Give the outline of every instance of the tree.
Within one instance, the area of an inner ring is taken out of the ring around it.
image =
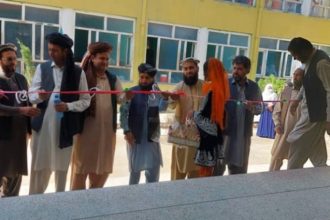
[[[273,87],[273,90],[278,94],[280,94],[282,90],[283,90],[286,83],[286,81],[285,79],[277,78],[272,74],[268,77],[264,77],[260,79],[259,78],[258,84],[261,90],[263,91],[266,85],[270,83]]]
[[[35,67],[32,61],[32,54],[30,48],[23,43],[23,42],[18,39],[17,38],[18,45],[19,43],[20,51],[22,56],[22,60],[24,64],[24,69],[22,72],[25,76],[26,77],[29,84],[31,84],[33,76],[35,71]]]

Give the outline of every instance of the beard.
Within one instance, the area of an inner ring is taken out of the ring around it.
[[[144,85],[139,83],[139,85],[141,89],[141,90],[145,91],[149,91],[153,89],[152,88],[153,82],[152,83]]]
[[[15,68],[10,66],[2,66],[2,69],[6,77],[7,76],[8,77],[12,76],[15,71]]]
[[[184,75],[183,76],[183,80],[186,85],[191,86],[195,85],[197,83],[198,79],[198,74],[196,74],[196,75],[188,77]]]
[[[302,86],[302,81],[299,81],[295,80],[294,79],[293,84],[294,89],[299,90]]]

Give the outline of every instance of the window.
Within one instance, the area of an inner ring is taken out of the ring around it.
[[[82,59],[87,49],[87,46],[92,42],[102,41],[107,42],[113,47],[112,53],[110,55],[109,70],[118,76],[121,81],[131,81],[132,49],[132,45],[134,21],[132,20],[95,15],[85,14],[76,12],[76,17],[75,38],[74,45],[76,62],[81,62]]]
[[[187,57],[193,57],[195,53],[195,49],[197,41],[197,37],[198,29],[165,24],[161,24],[149,22],[148,25],[148,36],[147,41],[146,62],[158,69],[158,73],[156,77],[157,82],[162,83],[176,83],[182,81],[182,74],[180,64],[181,60]]]
[[[47,44],[44,39],[46,35],[59,30],[59,10],[51,8],[38,7],[14,3],[7,3],[0,2],[0,26],[3,31],[0,38],[0,44],[9,43],[14,43],[19,49],[18,39],[31,49],[32,60],[35,65],[43,62],[48,59]],[[18,65],[17,69],[22,70],[24,64],[21,59],[20,49],[18,52]]]
[[[311,6],[310,15],[313,16],[319,17],[330,18],[330,0],[311,0]]]
[[[295,65],[293,61],[293,58],[287,50],[289,41],[285,40],[274,39],[268,38],[261,38],[259,48],[257,68],[257,76],[269,76],[272,74],[278,77],[286,78],[290,77]]]
[[[303,0],[265,0],[265,6],[267,9],[276,10],[281,10],[285,12],[301,14],[301,12]]]
[[[249,36],[247,35],[233,33],[223,32],[210,31],[208,37],[207,56],[206,58],[214,57],[220,59],[223,63],[226,70],[229,74],[232,70],[232,60],[238,55],[248,55],[249,40]]]
[[[255,4],[254,0],[223,0],[229,2],[242,4],[245,5],[254,6]],[[220,1],[222,0],[217,0]]]

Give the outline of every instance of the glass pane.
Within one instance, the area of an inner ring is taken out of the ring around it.
[[[118,68],[111,67],[110,69],[109,67],[109,71],[114,74],[118,77],[120,81],[130,81],[130,74],[131,70],[130,69]]]
[[[21,19],[22,17],[22,6],[20,5],[16,5],[10,4],[0,3],[0,17],[6,18],[17,19]]]
[[[185,57],[194,57],[195,44],[191,42],[187,42],[186,55]]]
[[[266,76],[268,76],[272,74],[276,76],[279,76],[279,70],[281,58],[281,52],[273,51],[268,51],[267,61],[266,66]]]
[[[214,45],[208,45],[207,48],[207,55],[206,59],[213,57],[215,57],[216,50],[216,46]]]
[[[21,41],[28,47],[31,49],[32,47],[32,24],[27,24],[12,22],[5,22],[5,37],[4,41],[7,43],[12,43],[14,44],[19,48],[17,41],[17,39]],[[18,57],[21,57],[20,51],[18,48]]]
[[[272,49],[276,49],[277,47],[277,40],[274,39],[262,38],[260,40],[260,48]]]
[[[284,6],[284,11],[287,12],[296,13],[300,14],[301,13],[302,1],[298,0],[297,1],[293,0],[288,0],[290,1],[285,1]]]
[[[44,40],[45,38],[48,34],[55,32],[58,32],[59,30],[59,28],[58,27],[48,26],[44,26]],[[45,60],[49,59],[48,50],[48,44],[46,40],[44,42],[44,60]],[[87,48],[86,46],[85,49]]]
[[[90,15],[84,14],[76,13],[76,26],[90,28],[100,29],[104,29],[104,18],[99,16]]]
[[[85,30],[76,29],[75,32],[74,49],[74,53],[75,61],[80,63],[87,49],[88,45],[88,32],[89,31]]]
[[[181,72],[172,72],[171,75],[171,79],[170,83],[175,84],[181,82],[183,79],[183,73]]]
[[[213,43],[226,44],[228,43],[228,34],[215,32],[209,32],[208,41],[209,43]]]
[[[287,56],[286,68],[285,75],[286,77],[290,77],[291,75],[291,70],[292,62],[293,58],[292,57],[289,53]]]
[[[261,70],[262,72],[262,68],[264,53],[260,51],[259,51],[258,53],[258,57],[257,70],[257,74],[262,74],[262,73]]]
[[[279,45],[279,50],[282,50],[287,51],[289,43],[289,41],[280,40]]]
[[[237,3],[249,5],[253,5],[253,0],[234,0],[235,3]]]
[[[328,46],[320,46],[320,49],[324,51],[325,52],[330,56],[330,47]]]
[[[217,58],[220,60],[222,60],[221,56],[222,54],[222,46],[218,46]]]
[[[102,41],[107,42],[111,45],[113,49],[110,55],[110,59],[109,61],[110,65],[117,65],[117,60],[118,54],[117,56],[118,40],[118,36],[117,34],[109,33],[100,32],[99,35],[99,41]]]
[[[109,18],[107,20],[107,30],[117,31],[120,32],[133,33],[133,21],[125,20],[121,19]]]
[[[243,55],[246,56],[247,54],[247,49],[243,48],[239,48],[239,55]]]
[[[156,67],[157,53],[158,40],[157,38],[149,37],[147,39],[147,45],[146,58],[146,62],[154,67]]]
[[[224,47],[223,59],[223,63],[225,68],[227,72],[232,72],[232,60],[236,57],[237,53],[237,48],[229,47]]]
[[[232,34],[230,38],[230,45],[240,46],[244,46],[247,47],[248,45],[248,40],[249,38],[247,36],[235,35]]]
[[[282,1],[284,0],[266,0],[266,3],[265,4],[268,9],[278,10],[282,10]]]
[[[25,11],[25,19],[30,21],[34,21],[46,23],[51,23],[58,24],[59,22],[59,11],[55,10],[40,8],[38,8],[26,6]]]
[[[130,60],[131,54],[130,52],[131,48],[131,37],[126,35],[121,35],[120,52],[120,56],[119,65],[122,66],[131,66],[131,58]]]
[[[41,58],[41,25],[36,25],[35,28],[35,58],[36,60],[40,60]]]
[[[182,27],[175,27],[175,38],[178,38],[190,40],[197,40],[197,29],[186,28]]]
[[[161,83],[168,83],[169,78],[169,74],[168,72],[160,71],[156,74],[156,82]]]
[[[162,69],[171,69],[176,70],[177,68],[177,63],[178,47],[179,41],[175,40],[161,39],[159,57],[159,68]]]
[[[91,31],[91,42],[96,42],[96,31]]]
[[[168,37],[172,37],[172,26],[168,25],[161,24],[149,23],[148,24],[148,34],[150,35],[161,36]]]

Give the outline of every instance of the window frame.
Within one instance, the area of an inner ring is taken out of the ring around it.
[[[147,36],[146,41],[148,41],[148,37],[157,39],[156,64],[155,68],[160,72],[166,72],[168,76],[167,82],[162,82],[158,81],[157,83],[164,84],[168,84],[173,85],[177,83],[178,82],[171,82],[172,80],[172,73],[175,74],[179,72],[182,72],[180,65],[181,57],[180,57],[182,45],[182,41],[184,43],[183,48],[184,46],[183,53],[183,59],[186,58],[187,49],[187,45],[188,43],[192,43],[192,50],[195,57],[195,55],[198,42],[198,32],[199,28],[195,27],[182,25],[167,23],[149,20],[148,23],[149,26],[149,23],[162,25],[166,25],[171,26],[171,37],[167,37],[158,35],[149,34],[148,31],[148,27],[147,30]],[[178,42],[176,68],[175,70],[171,69],[159,68],[160,43],[161,39],[170,40],[174,40]],[[175,37],[175,33],[176,27],[183,28],[185,28],[197,30],[197,33],[196,40],[190,40],[186,39],[178,38]]]

